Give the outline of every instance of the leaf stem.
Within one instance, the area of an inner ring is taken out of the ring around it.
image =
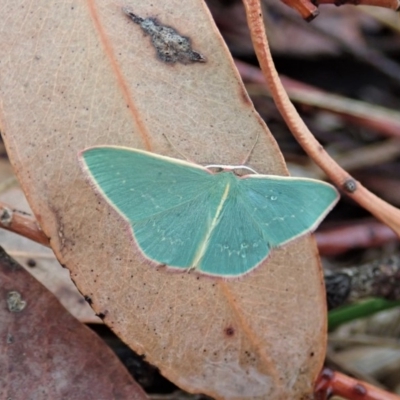
[[[348,399],[378,400],[400,400],[399,396],[376,387],[372,385],[347,376],[339,372],[335,372],[327,368],[325,368],[321,373],[319,378],[315,386],[315,398],[319,400],[324,400],[333,395],[344,397]]]
[[[338,188],[340,188],[351,198],[392,229],[400,236],[400,210],[386,202],[368,190],[360,183],[353,178],[330,157],[323,147],[315,138],[307,127],[290,100],[281,82],[274,64],[267,39],[262,16],[261,4],[259,0],[243,0],[253,43],[260,66],[266,78],[273,98],[277,107],[292,133],[305,151],[326,174]]]
[[[38,225],[34,218],[24,214],[20,213],[4,203],[0,202],[0,227],[25,237],[45,246],[49,247],[49,240]]]

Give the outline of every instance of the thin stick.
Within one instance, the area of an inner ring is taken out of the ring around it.
[[[398,12],[400,6],[398,0],[347,0],[343,1],[333,0],[316,0],[312,2],[317,6],[324,4],[331,4],[339,6],[346,4],[351,4],[355,5],[374,6],[391,9]]]
[[[369,191],[353,178],[332,159],[308,129],[290,100],[280,80],[271,55],[263,22],[261,7],[259,0],[243,0],[245,6],[247,17],[252,39],[257,57],[261,68],[267,80],[271,93],[276,105],[292,133],[305,151],[336,185],[338,187],[345,191],[347,195],[395,231],[398,236],[400,236],[400,210],[389,204]]]
[[[362,101],[352,99],[327,92],[312,86],[281,75],[280,78],[291,100],[300,104],[304,104],[336,114],[342,118],[360,126],[364,126],[375,130],[381,135],[400,138],[400,112],[382,107],[373,105]],[[266,80],[261,70],[256,67],[235,59],[235,64],[239,71],[242,78],[246,85],[247,90],[250,95],[254,95],[271,96]]]
[[[338,372],[333,372],[332,370],[325,368],[322,372],[316,384],[315,391],[317,399],[326,399],[328,394],[330,396],[335,395],[342,396],[349,399],[376,400],[400,400],[400,397],[381,389],[367,383],[356,380]]]
[[[45,246],[49,247],[49,240],[40,228],[35,219],[32,217],[20,213],[4,203],[0,202],[0,227],[23,236]]]
[[[385,8],[390,8],[394,10],[399,10],[399,4],[398,0],[300,0],[283,0],[283,4],[284,3],[297,11],[305,20],[310,21],[316,17],[320,13],[317,7],[321,4],[333,4],[339,6],[346,4],[363,5],[377,6]]]

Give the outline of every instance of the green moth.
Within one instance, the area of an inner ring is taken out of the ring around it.
[[[213,172],[214,166],[205,167],[188,162],[132,148],[108,146],[88,148],[80,153],[81,164],[96,189],[130,225],[136,244],[146,258],[156,263],[180,270],[192,269],[203,274],[225,277],[236,277],[247,273],[257,267],[270,253],[272,249],[281,246],[298,237],[314,230],[339,199],[338,192],[334,187],[321,181],[309,179],[256,174],[237,176],[235,170],[247,167],[219,166],[222,172]]]

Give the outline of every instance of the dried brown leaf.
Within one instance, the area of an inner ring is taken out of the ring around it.
[[[123,13],[120,6],[113,1],[51,3],[41,0],[29,8],[23,0],[17,0],[2,7],[5,18],[0,27],[0,84],[2,133],[11,159],[31,206],[61,263],[68,267],[80,291],[92,299],[94,308],[123,340],[161,369],[162,373],[185,389],[227,399],[298,399],[309,395],[324,358],[326,333],[326,316],[323,283],[314,240],[308,236],[275,251],[271,257],[251,274],[240,279],[226,281],[192,274],[172,273],[157,269],[144,260],[134,245],[123,222],[91,189],[78,166],[77,153],[88,146],[109,144],[136,147],[175,157],[184,155],[200,164],[238,164],[243,162],[257,139],[257,144],[251,155],[250,166],[263,173],[287,174],[284,163],[274,140],[251,104],[231,59],[202,1],[179,1],[147,2],[131,0],[128,7],[140,18],[152,17],[190,38],[193,49],[205,58],[205,63],[183,64],[167,64],[159,59],[149,37]],[[165,133],[174,147],[164,138]]]
[[[147,396],[135,382],[110,348],[92,331],[69,314],[54,296],[0,248],[0,399],[67,399],[108,400],[113,399],[146,400]]]

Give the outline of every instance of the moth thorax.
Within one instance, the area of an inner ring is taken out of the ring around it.
[[[225,165],[211,164],[213,165],[208,165],[204,167],[210,170],[210,171],[214,173],[227,172],[231,172],[238,176],[242,176],[250,174],[248,173],[254,174],[258,174],[255,170],[247,166],[241,165]]]

